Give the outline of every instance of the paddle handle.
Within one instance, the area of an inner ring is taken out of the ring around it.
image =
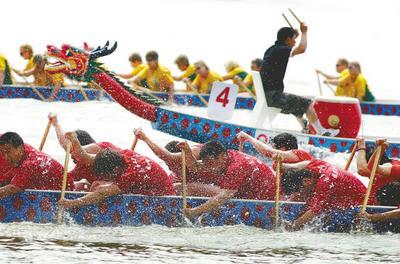
[[[66,152],[64,164],[63,179],[62,183],[61,194],[60,198],[61,200],[65,198],[65,193],[67,185],[68,167],[69,162],[70,158],[71,143],[72,142],[68,141],[66,147]],[[62,220],[63,210],[61,209],[58,210],[57,219],[57,223],[60,224],[61,224]]]
[[[366,206],[367,206],[370,195],[372,188],[372,187],[376,173],[377,168],[379,164],[381,157],[382,147],[384,146],[380,145],[379,145],[377,149],[377,153],[375,157],[373,167],[371,172],[370,179],[368,185],[368,187],[365,194],[364,199],[361,210],[361,211],[363,214],[366,210]]]
[[[298,22],[299,23],[301,23],[301,21],[296,15],[289,7],[288,9],[289,11]]]
[[[186,170],[186,165],[185,152],[182,150],[182,186],[182,208],[184,211],[187,207],[187,187]]]
[[[322,94],[322,89],[320,79],[319,73],[318,72],[316,73],[317,77],[319,90],[320,95],[322,96],[323,92]]]
[[[349,158],[344,168],[345,172],[346,171],[348,170],[355,155],[355,153],[357,149],[357,143],[355,143],[353,147]]]
[[[281,154],[278,154],[277,158],[276,173],[276,178],[275,201],[275,214],[274,221],[275,227],[276,229],[279,225],[279,208],[280,190],[280,178],[282,162],[282,158]]]
[[[52,124],[50,120],[48,122],[43,136],[39,147],[39,150],[42,151],[45,143]]]
[[[282,15],[285,20],[292,29],[293,27],[285,15],[285,14],[282,13]]]
[[[131,147],[131,150],[134,151],[138,141],[138,137],[136,135],[135,137]]]

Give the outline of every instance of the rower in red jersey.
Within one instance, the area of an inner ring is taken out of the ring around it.
[[[306,211],[299,217],[295,220],[290,229],[297,230],[313,220],[317,216],[325,212],[329,212],[336,209],[342,210],[362,204],[366,189],[360,180],[351,173],[321,160],[313,159],[314,160],[301,162],[294,164],[282,164],[285,171],[282,176],[282,187],[284,195],[291,195],[302,190],[305,195],[306,205]]]
[[[158,145],[146,135],[142,129],[136,129],[135,132],[136,137],[146,143],[154,153],[158,157],[164,161],[168,167],[172,172],[172,176],[174,183],[174,187],[177,193],[182,193],[182,186],[181,182],[182,176],[182,159],[181,150],[177,146],[179,142],[177,141],[171,141],[164,147]],[[187,169],[186,179],[187,181],[187,194],[190,196],[198,196],[207,197],[216,195],[220,191],[218,187],[209,185],[212,182],[203,182],[201,175],[192,172]],[[197,144],[190,147],[193,159],[198,160],[200,159],[200,150],[202,146],[201,144]]]
[[[9,180],[8,184],[0,188],[0,198],[4,198],[26,189],[53,190],[61,190],[63,175],[63,166],[55,160],[43,153],[24,143],[23,139],[16,133],[12,132],[7,132],[0,136],[0,151],[5,160],[11,167],[6,176]],[[70,189],[74,185],[71,177],[67,177],[67,188]]]
[[[237,136],[241,143],[249,142],[254,146],[259,153],[271,159],[275,157],[279,154],[281,154],[283,164],[284,163],[296,163],[307,160],[311,160],[312,156],[308,152],[304,150],[298,149],[298,145],[296,137],[288,133],[282,133],[272,138],[272,143],[273,147],[252,137],[244,132],[240,132]],[[276,161],[274,161],[273,166],[274,170],[276,167]]]
[[[81,146],[88,154],[96,154],[102,150],[109,148],[117,151],[121,151],[123,150],[109,142],[96,142],[87,131],[83,130],[75,130],[80,147],[76,144],[72,146],[71,151],[71,155],[72,159],[76,165],[73,170],[68,173],[73,177],[74,181],[80,181],[86,179],[90,184],[97,180],[93,174],[93,167],[92,160],[79,159],[77,153]],[[55,129],[60,144],[65,150],[66,146],[66,139],[56,114],[49,113],[48,117],[50,121]],[[77,183],[74,190],[86,190],[88,189],[87,185],[84,189],[77,188],[78,184]]]
[[[270,168],[265,164],[256,158],[234,150],[226,150],[220,142],[216,141],[211,141],[204,144],[200,151],[200,157],[202,161],[200,162],[192,158],[190,148],[186,142],[180,143],[179,147],[185,152],[186,164],[190,171],[204,177],[203,181],[208,181],[220,188],[219,193],[200,206],[188,209],[184,212],[188,217],[193,218],[220,206],[232,198],[264,200],[270,200],[274,198],[275,188],[275,177]]]
[[[372,187],[370,196],[374,199],[372,203],[374,205],[393,205],[397,206],[397,204],[379,204],[376,193],[377,194],[380,189],[387,185],[400,180],[400,168],[398,160],[393,160],[389,159],[384,150],[388,147],[387,143],[382,144],[383,149],[379,165],[377,169]],[[372,147],[366,147],[364,138],[357,138],[357,145],[358,149],[357,164],[358,173],[362,176],[370,178],[371,171],[376,154],[376,148]],[[384,192],[381,192],[381,195],[384,195]]]
[[[146,157],[130,150],[124,150],[119,152],[109,149],[104,149],[94,156],[82,150],[79,154],[86,157],[84,159],[93,159],[93,170],[95,177],[104,181],[111,183],[103,186],[81,198],[74,200],[62,200],[58,203],[65,208],[78,207],[97,203],[111,196],[124,193],[158,196],[169,195],[175,195],[172,180],[159,164],[149,158]],[[76,144],[78,140],[75,133],[66,133],[67,139]]]

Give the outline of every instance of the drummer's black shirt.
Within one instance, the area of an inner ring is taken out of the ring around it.
[[[292,48],[286,44],[277,41],[274,45],[267,49],[264,55],[262,65],[260,72],[261,77],[263,86],[266,96],[271,92],[278,93],[283,93],[284,87],[283,81],[285,74],[288,62],[291,52]]]

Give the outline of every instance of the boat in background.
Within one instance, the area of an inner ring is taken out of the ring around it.
[[[153,224],[171,227],[176,226],[181,226],[183,222],[181,210],[182,206],[182,197],[168,196],[161,197],[137,195],[119,195],[108,198],[97,205],[86,206],[79,208],[75,208],[66,211],[67,217],[63,217],[66,222],[80,225],[99,226],[119,226],[123,225],[136,226]],[[0,222],[4,223],[21,222],[27,221],[37,223],[56,223],[57,203],[60,196],[60,191],[27,190],[4,199],[0,199]],[[275,203],[271,201],[232,199],[215,211],[202,215],[197,224],[202,226],[245,225],[268,229],[274,229],[275,210]],[[322,218],[321,224],[318,229],[327,232],[347,232],[352,230],[354,224],[353,217],[360,209],[355,208],[342,211],[334,211],[328,216]],[[282,222],[291,221],[297,218],[304,208],[304,203],[296,202],[288,202],[280,201],[280,218]],[[374,231],[381,232],[400,232],[400,220],[371,225]],[[380,213],[395,209],[395,207],[383,207],[371,206],[366,208],[369,213]],[[207,198],[192,198],[188,198],[188,205],[192,207],[197,206],[205,202]],[[66,199],[76,199],[86,194],[82,192],[66,192]]]

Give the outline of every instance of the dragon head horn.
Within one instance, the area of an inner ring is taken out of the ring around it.
[[[107,41],[105,45],[102,47],[98,47],[92,51],[90,53],[90,59],[96,59],[100,57],[108,55],[112,53],[116,50],[117,46],[117,42],[115,42],[113,46],[110,49],[109,46],[109,41]]]

